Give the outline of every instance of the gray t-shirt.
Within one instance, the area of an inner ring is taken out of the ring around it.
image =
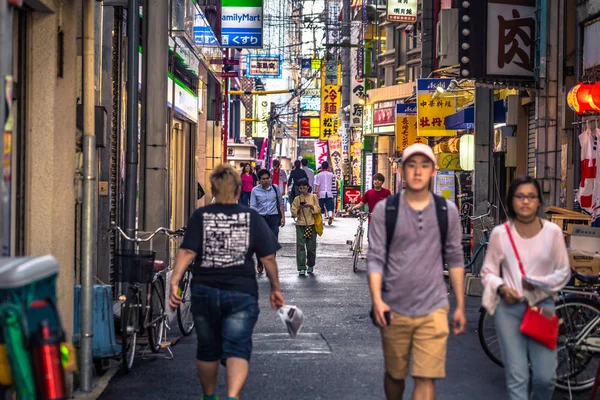
[[[417,211],[408,206],[402,194],[398,214],[398,219],[390,247],[389,264],[385,269],[386,255],[385,201],[378,202],[373,212],[369,229],[369,250],[367,258],[368,273],[382,273],[384,282],[382,297],[394,312],[411,317],[424,316],[440,308],[448,305],[447,291],[443,275],[441,240],[433,196],[425,210]],[[464,267],[464,258],[462,248],[462,232],[459,214],[456,205],[447,200],[448,210],[448,228],[446,244],[446,261],[449,268]]]

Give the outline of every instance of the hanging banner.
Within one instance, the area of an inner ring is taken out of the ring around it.
[[[341,139],[338,134],[330,136],[328,142],[331,161],[331,165],[333,169],[333,173],[337,180],[342,180],[342,148]]]
[[[363,119],[363,134],[367,136],[369,135],[373,135],[373,128],[372,109],[372,105],[370,104],[366,104],[364,108]]]
[[[262,48],[263,44],[263,0],[222,0],[221,5],[221,20],[222,28],[221,43],[223,47],[246,48]]]
[[[266,99],[264,96],[255,96],[257,99],[257,107],[255,108],[257,113],[256,117],[260,122],[256,123],[257,128],[256,137],[263,138],[268,138],[268,127],[269,111],[269,106],[268,95]]]
[[[417,10],[418,0],[387,0],[387,20],[394,22],[417,22]]]
[[[351,163],[352,169],[352,175],[351,179],[352,185],[361,185],[362,161],[362,153],[363,145],[361,141],[357,141],[352,144],[351,149],[352,159]]]
[[[455,105],[456,101],[454,97],[445,97],[442,93],[440,96],[439,92],[444,93],[453,79],[435,79],[417,79],[417,98],[418,136],[423,137],[446,136],[455,136],[455,130],[446,130],[445,121],[446,117],[454,113],[456,109]],[[438,98],[433,98],[436,93],[438,93]]]
[[[364,185],[364,191],[366,191],[372,188],[373,165],[373,153],[369,153],[365,155],[365,164]]]
[[[317,167],[319,168],[323,162],[327,161],[329,155],[328,150],[328,145],[327,141],[316,140],[314,143],[315,147],[315,162]]]
[[[398,104],[396,107],[396,143],[397,151],[402,152],[409,146],[416,143],[427,143],[427,139],[417,136],[417,104]]]
[[[350,132],[349,123],[345,121],[342,125],[342,128],[340,132],[340,136],[342,141],[342,156],[344,161],[345,161],[349,160],[350,146]]]
[[[325,84],[325,74],[321,74],[323,75],[322,79],[323,83],[321,87],[321,134],[320,136],[321,140],[328,140],[332,135],[337,134],[340,127],[340,118],[338,114],[341,102],[341,95],[339,91],[340,86],[334,85],[329,85]]]
[[[362,56],[359,65],[359,43],[361,43],[361,38],[363,34],[363,26],[362,21],[353,21],[351,28],[351,44],[357,46],[351,48],[350,53],[351,74],[350,81],[351,86],[350,101],[351,106],[350,119],[350,127],[357,127],[362,128],[363,121],[363,109],[365,93],[364,92],[364,80],[362,76]]]
[[[326,22],[326,34],[327,44],[336,44],[340,42],[341,24],[339,18],[342,6],[341,0],[326,0],[325,5],[327,13]]]

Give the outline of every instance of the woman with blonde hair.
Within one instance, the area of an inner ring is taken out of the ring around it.
[[[247,378],[252,347],[252,334],[259,315],[258,292],[253,257],[255,253],[266,269],[271,286],[270,302],[273,309],[277,309],[284,305],[284,299],[280,290],[275,252],[281,247],[265,221],[256,211],[238,203],[242,187],[241,177],[231,165],[219,165],[210,176],[211,189],[215,202],[195,211],[189,220],[185,236],[177,255],[170,286],[169,304],[174,310],[182,301],[178,293],[179,283],[190,263],[194,259],[192,288],[192,312],[194,316],[197,341],[196,365],[205,400],[216,400],[216,383],[220,361],[227,366],[228,400],[237,400]]]

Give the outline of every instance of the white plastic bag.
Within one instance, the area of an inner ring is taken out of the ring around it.
[[[304,317],[303,313],[299,308],[295,306],[286,305],[277,310],[278,314],[282,321],[285,325],[291,338],[295,338],[302,328],[304,321]]]

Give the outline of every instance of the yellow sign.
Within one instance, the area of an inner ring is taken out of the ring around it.
[[[415,143],[427,143],[427,139],[417,136],[417,115],[416,104],[398,104],[396,107],[396,145],[397,151],[404,151],[409,146]]]
[[[460,154],[444,153],[439,153],[436,155],[437,161],[437,170],[462,170],[460,163]]]
[[[423,137],[448,136],[455,136],[455,131],[446,129],[445,122],[445,118],[455,112],[456,108],[456,102],[454,97],[449,97],[442,95],[450,85],[451,79],[418,79],[417,86],[417,98],[418,136]],[[433,98],[438,92],[436,100]]]
[[[340,119],[338,113],[341,103],[341,98],[340,87],[337,85],[325,85],[325,69],[322,70],[321,101],[321,119],[320,140],[328,140],[332,135],[337,134],[340,127]]]

